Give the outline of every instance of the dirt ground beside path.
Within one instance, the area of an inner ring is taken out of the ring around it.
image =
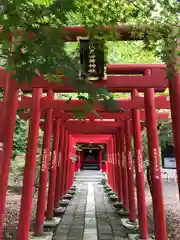
[[[15,187],[15,188],[8,189],[6,196],[5,218],[4,222],[3,237],[4,240],[10,239],[13,240],[17,240],[16,235],[18,224],[18,223],[20,208],[21,194],[20,189]],[[36,207],[37,199],[37,195],[35,195],[33,199],[32,216],[32,225],[35,218]]]
[[[169,235],[169,239],[172,240],[180,240],[180,206],[179,201],[177,184],[169,183],[164,183],[163,186],[164,197],[167,222],[167,227]],[[10,239],[12,240],[16,240],[16,232],[18,224],[19,212],[20,208],[21,192],[21,190],[17,187],[9,189],[8,189],[7,193],[6,202],[5,219],[4,226],[4,240]],[[146,190],[146,196],[147,206],[148,216],[152,219],[153,215],[152,206],[151,196],[147,187]],[[37,199],[37,195],[35,195],[33,200],[32,219],[32,223],[35,218],[36,207]]]
[[[167,225],[167,230],[169,234],[169,239],[172,240],[180,240],[180,205],[178,193],[178,188],[177,184],[173,183],[169,183],[165,182],[167,183],[163,183],[164,205],[165,204],[166,219]],[[146,188],[146,195],[147,207],[148,215],[152,220],[153,218],[153,213],[151,196],[148,188]]]

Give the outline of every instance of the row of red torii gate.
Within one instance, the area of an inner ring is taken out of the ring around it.
[[[18,240],[29,240],[29,234],[32,204],[32,196],[34,185],[38,136],[40,127],[44,132],[38,199],[34,233],[38,237],[43,233],[44,219],[53,219],[54,209],[59,207],[59,203],[63,198],[64,194],[71,188],[74,180],[74,173],[78,170],[79,162],[75,163],[70,157],[77,152],[73,146],[81,142],[90,142],[107,144],[107,152],[106,171],[108,178],[108,183],[116,194],[124,209],[129,211],[129,221],[136,222],[136,201],[134,191],[134,167],[136,175],[137,209],[140,234],[140,239],[148,239],[148,227],[144,186],[144,173],[143,164],[141,131],[144,126],[140,121],[145,121],[147,131],[150,171],[152,183],[152,195],[155,236],[157,240],[167,240],[167,236],[162,189],[160,161],[157,128],[157,120],[169,119],[167,113],[157,113],[155,109],[171,109],[172,122],[177,168],[178,185],[180,190],[180,130],[179,126],[180,118],[180,76],[176,71],[171,81],[166,80],[166,66],[162,65],[134,64],[125,65],[119,64],[107,65],[107,79],[92,83],[100,87],[105,87],[111,92],[131,92],[131,99],[118,99],[117,101],[124,112],[105,112],[101,101],[93,107],[101,116],[103,120],[98,119],[93,115],[88,115],[86,121],[72,120],[73,116],[70,110],[74,106],[81,106],[87,103],[80,100],[71,100],[70,104],[66,104],[66,100],[58,100],[53,97],[56,92],[71,92],[75,90],[65,84],[61,85],[50,83],[41,76],[35,76],[30,87],[27,83],[17,84],[15,80],[10,80],[10,75],[1,67],[0,72],[0,88],[4,89],[4,98],[1,104],[1,117],[0,142],[1,146],[0,165],[0,238],[2,240],[3,219],[12,147],[15,122],[17,109],[26,109],[26,112],[20,114],[21,118],[30,120],[22,194],[17,237]],[[71,37],[83,35],[85,29],[78,27],[68,28],[71,33]],[[169,87],[170,93],[170,100],[163,96],[155,97],[155,92],[162,92]],[[26,92],[32,92],[32,97],[17,98],[19,89]],[[134,144],[134,161],[132,157],[132,136]],[[53,134],[53,147],[50,153],[50,142]],[[139,97],[138,92],[144,92],[144,97]],[[48,95],[43,97],[44,91]],[[47,195],[47,189],[48,178],[49,182]]]

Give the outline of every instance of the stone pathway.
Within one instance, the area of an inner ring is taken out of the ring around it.
[[[92,239],[97,240],[97,226],[95,210],[94,192],[94,187],[92,183],[88,183],[88,191],[86,207],[85,220],[84,236],[83,239],[88,240]]]
[[[73,200],[70,203],[66,210],[65,214],[62,219],[59,226],[58,226],[55,239],[58,240],[82,240],[83,238],[85,222],[85,215],[87,198],[87,194],[88,190],[86,185],[79,184],[77,188],[77,193]]]
[[[61,221],[57,229],[55,239],[58,240],[126,240],[128,232],[121,224],[120,217],[116,215],[115,209],[113,207],[106,196],[102,187],[99,183],[92,182],[88,182],[84,183],[80,182],[77,185],[77,193],[73,200],[72,200],[67,208],[66,212]]]

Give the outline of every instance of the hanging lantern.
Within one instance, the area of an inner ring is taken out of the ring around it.
[[[91,43],[89,39],[80,39],[80,62],[82,69],[81,75],[80,73],[81,78],[86,79],[91,81],[94,80],[104,80],[106,77],[106,71],[104,55],[104,41],[99,41],[92,43]]]

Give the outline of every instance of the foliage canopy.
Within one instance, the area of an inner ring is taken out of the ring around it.
[[[92,40],[98,37],[106,40],[107,36],[103,34],[102,26],[109,25],[113,27],[118,24],[132,24],[132,33],[141,36],[142,32],[137,33],[134,27],[143,24],[149,24],[149,27],[145,27],[146,31],[146,36],[143,41],[144,49],[149,50],[153,49],[163,62],[175,65],[174,59],[172,59],[169,50],[176,47],[179,30],[178,26],[180,7],[178,1],[174,0],[164,0],[152,1],[139,0],[135,1],[129,0],[104,0],[79,0],[75,1],[67,0],[29,0],[6,0],[1,8],[0,25],[4,28],[0,35],[0,41],[2,45],[2,51],[1,56],[4,60],[4,64],[6,68],[14,73],[18,81],[31,81],[32,77],[36,74],[36,69],[51,81],[61,82],[60,77],[57,77],[57,73],[62,72],[68,79],[68,84],[72,86],[79,92],[88,92],[93,100],[101,98],[106,99],[110,99],[113,97],[105,90],[96,90],[88,81],[79,81],[79,74],[80,66],[77,58],[67,53],[65,44],[63,38],[63,26],[72,25],[83,25],[88,28],[90,37]],[[8,40],[10,31],[13,36],[13,48],[11,48],[11,44]],[[36,34],[36,38],[30,41],[28,35],[29,32]],[[17,29],[22,29],[25,31],[21,35],[17,34]],[[113,30],[111,34],[112,40],[114,36]]]

